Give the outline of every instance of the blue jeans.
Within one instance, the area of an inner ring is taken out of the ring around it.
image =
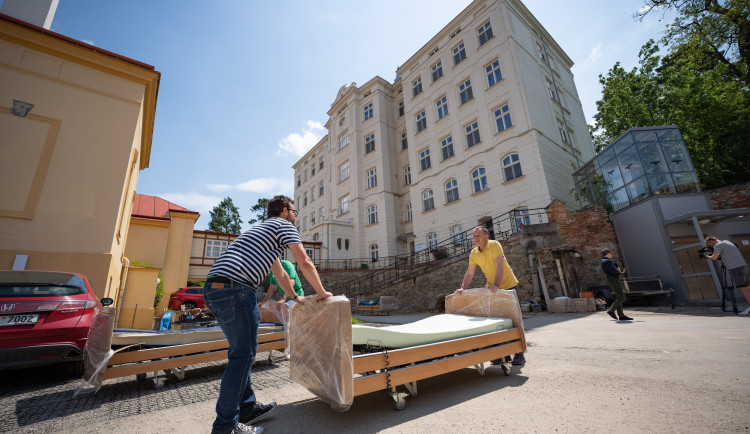
[[[256,400],[251,384],[251,367],[257,351],[257,340],[260,312],[253,287],[236,283],[225,284],[207,283],[204,288],[204,302],[218,321],[228,341],[228,361],[222,378],[216,409],[217,416],[213,425],[213,433],[230,433],[237,424],[240,414],[245,415],[253,410]],[[221,285],[225,287],[216,288]]]

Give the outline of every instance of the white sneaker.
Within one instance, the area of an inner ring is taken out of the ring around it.
[[[236,427],[233,429],[232,434],[238,433],[253,434],[260,434],[264,431],[262,427],[256,426],[246,425],[242,423],[238,423]]]
[[[750,307],[748,307],[748,308],[738,313],[738,315],[750,315]]]

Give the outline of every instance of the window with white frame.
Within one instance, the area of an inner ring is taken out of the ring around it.
[[[316,223],[316,216],[315,212],[313,212],[310,217],[311,217],[311,226],[314,226]]]
[[[349,200],[350,196],[348,194],[340,198],[339,197],[339,201],[338,214],[340,215],[346,213],[349,211]]]
[[[569,137],[566,129],[562,123],[558,121],[558,127],[561,138],[563,143],[569,143]]]
[[[481,167],[471,172],[472,183],[473,187],[473,192],[477,193],[488,189],[488,185],[487,181],[485,168]]]
[[[491,87],[502,80],[502,75],[499,64],[499,60],[495,60],[495,61],[486,66],[485,68],[488,81],[488,87]]]
[[[455,225],[450,228],[450,231],[454,246],[455,245],[463,245],[465,241],[464,232],[463,234],[462,226],[460,225]]]
[[[324,157],[320,157],[319,164],[319,170],[322,170],[324,167]]]
[[[522,230],[523,227],[530,225],[530,218],[528,214],[528,208],[520,208],[513,211],[514,221],[513,219],[515,229],[518,231]]]
[[[471,84],[471,80],[469,79],[459,85],[459,90],[460,100],[462,105],[469,101],[473,99],[473,93]]]
[[[430,152],[429,148],[426,148],[419,152],[420,164],[420,171],[428,170],[431,166]]]
[[[408,143],[406,130],[401,133],[401,144],[402,150],[404,150],[408,148]]]
[[[403,100],[398,103],[398,107],[399,117],[403,116],[405,111],[404,108],[404,102]]]
[[[409,201],[406,205],[406,221],[408,222],[412,222],[412,206],[410,202]]]
[[[432,83],[436,81],[443,76],[442,66],[441,61],[436,62],[431,68]]]
[[[445,185],[446,203],[450,203],[455,201],[459,199],[459,194],[457,181],[454,179],[448,181]]]
[[[411,183],[411,177],[410,166],[406,166],[403,170],[404,178],[404,185],[410,185]]]
[[[546,60],[545,51],[542,45],[538,43],[537,46],[537,50],[539,58],[544,61]]]
[[[313,188],[310,193],[311,193],[311,202],[315,200],[315,189],[313,186]]]
[[[301,186],[301,178],[299,175],[297,178],[297,185],[298,187]]]
[[[324,208],[319,208],[319,219],[322,223],[325,219],[324,218]]]
[[[478,122],[474,122],[464,127],[465,128],[467,143],[467,147],[470,148],[480,143],[481,139],[478,126]]]
[[[348,132],[345,132],[339,136],[338,143],[338,149],[340,150],[347,146],[349,142],[348,137]]]
[[[373,262],[377,262],[379,258],[378,253],[378,245],[376,244],[374,244],[370,246],[370,253],[371,261]]]
[[[435,208],[434,203],[433,191],[432,189],[428,189],[423,192],[422,196],[423,204],[423,211],[427,211],[431,210]]]
[[[311,167],[311,177],[315,176],[316,172],[316,167],[314,163],[313,163]]]
[[[549,96],[554,100],[556,100],[555,95],[554,88],[550,80],[545,80],[546,85]]]
[[[507,182],[522,176],[522,171],[520,161],[518,154],[511,154],[503,159],[502,163],[505,180]]]
[[[480,46],[484,45],[487,41],[493,38],[493,34],[490,22],[489,21],[477,30],[479,42]]]
[[[372,188],[376,186],[377,184],[376,168],[373,168],[367,171],[366,172],[366,189]]]
[[[444,96],[443,97],[437,100],[436,102],[437,114],[438,120],[443,118],[444,117],[449,114],[448,111],[447,98],[448,97]]]
[[[319,241],[320,237],[319,233],[314,233],[312,239],[314,241]]]
[[[441,140],[441,148],[442,160],[445,160],[453,156],[454,156],[453,141],[452,136],[449,136]]]
[[[367,217],[368,225],[371,225],[377,223],[378,219],[377,212],[377,205],[372,205],[367,208]]]
[[[435,232],[431,232],[427,235],[427,239],[429,248],[436,248],[438,244],[437,238],[437,234]]]
[[[465,50],[464,43],[462,42],[452,50],[453,52],[453,56],[454,66],[457,65],[466,58],[466,54]]]
[[[306,191],[303,195],[303,206],[307,206],[308,202],[308,195]]]
[[[511,116],[509,110],[509,106],[506,104],[499,108],[494,111],[494,116],[498,133],[503,131],[508,128],[512,127]]]
[[[323,196],[324,192],[324,181],[320,181],[319,186],[319,196]]]
[[[372,152],[375,150],[375,136],[376,135],[372,134],[365,138],[365,154]]]
[[[373,103],[369,103],[365,105],[363,109],[364,113],[364,120],[367,120],[373,117]]]
[[[309,178],[308,175],[308,171],[309,170],[305,169],[304,174],[304,182],[307,182]]]
[[[303,222],[302,229],[303,231],[307,231],[308,227],[307,226],[307,217],[303,217]]]
[[[413,97],[415,97],[422,92],[422,87],[421,76],[414,81],[412,85],[413,91]]]
[[[422,112],[416,115],[416,122],[417,134],[425,129],[426,129],[426,116],[425,111],[422,111]]]
[[[349,161],[345,162],[339,166],[339,182],[340,182],[348,178],[349,178]]]
[[[216,240],[206,240],[206,250],[205,257],[210,258],[218,258],[221,254],[226,249],[228,245],[228,241]]]

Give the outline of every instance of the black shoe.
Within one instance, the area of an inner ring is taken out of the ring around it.
[[[607,310],[607,314],[614,319],[617,320],[618,318],[615,313],[609,310]]]
[[[619,317],[619,320],[624,321],[631,321],[634,319],[629,317],[628,317],[624,315],[623,315]]]
[[[518,353],[513,357],[512,364],[515,365],[525,365],[525,357],[523,353]]]
[[[272,402],[266,405],[261,404],[256,401],[254,409],[251,412],[244,416],[239,416],[239,422],[243,424],[251,424],[256,422],[264,418],[270,414],[277,406],[276,402]]]

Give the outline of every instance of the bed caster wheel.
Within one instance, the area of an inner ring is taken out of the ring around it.
[[[396,397],[398,398],[394,398],[395,402],[394,405],[396,410],[399,411],[404,410],[406,406],[406,402],[405,398],[401,397]]]
[[[137,381],[145,381],[147,378],[147,374],[143,373],[138,373],[140,374],[136,374],[136,377]]]
[[[501,368],[503,372],[506,376],[510,376],[511,374],[511,363],[503,363],[501,366]]]

